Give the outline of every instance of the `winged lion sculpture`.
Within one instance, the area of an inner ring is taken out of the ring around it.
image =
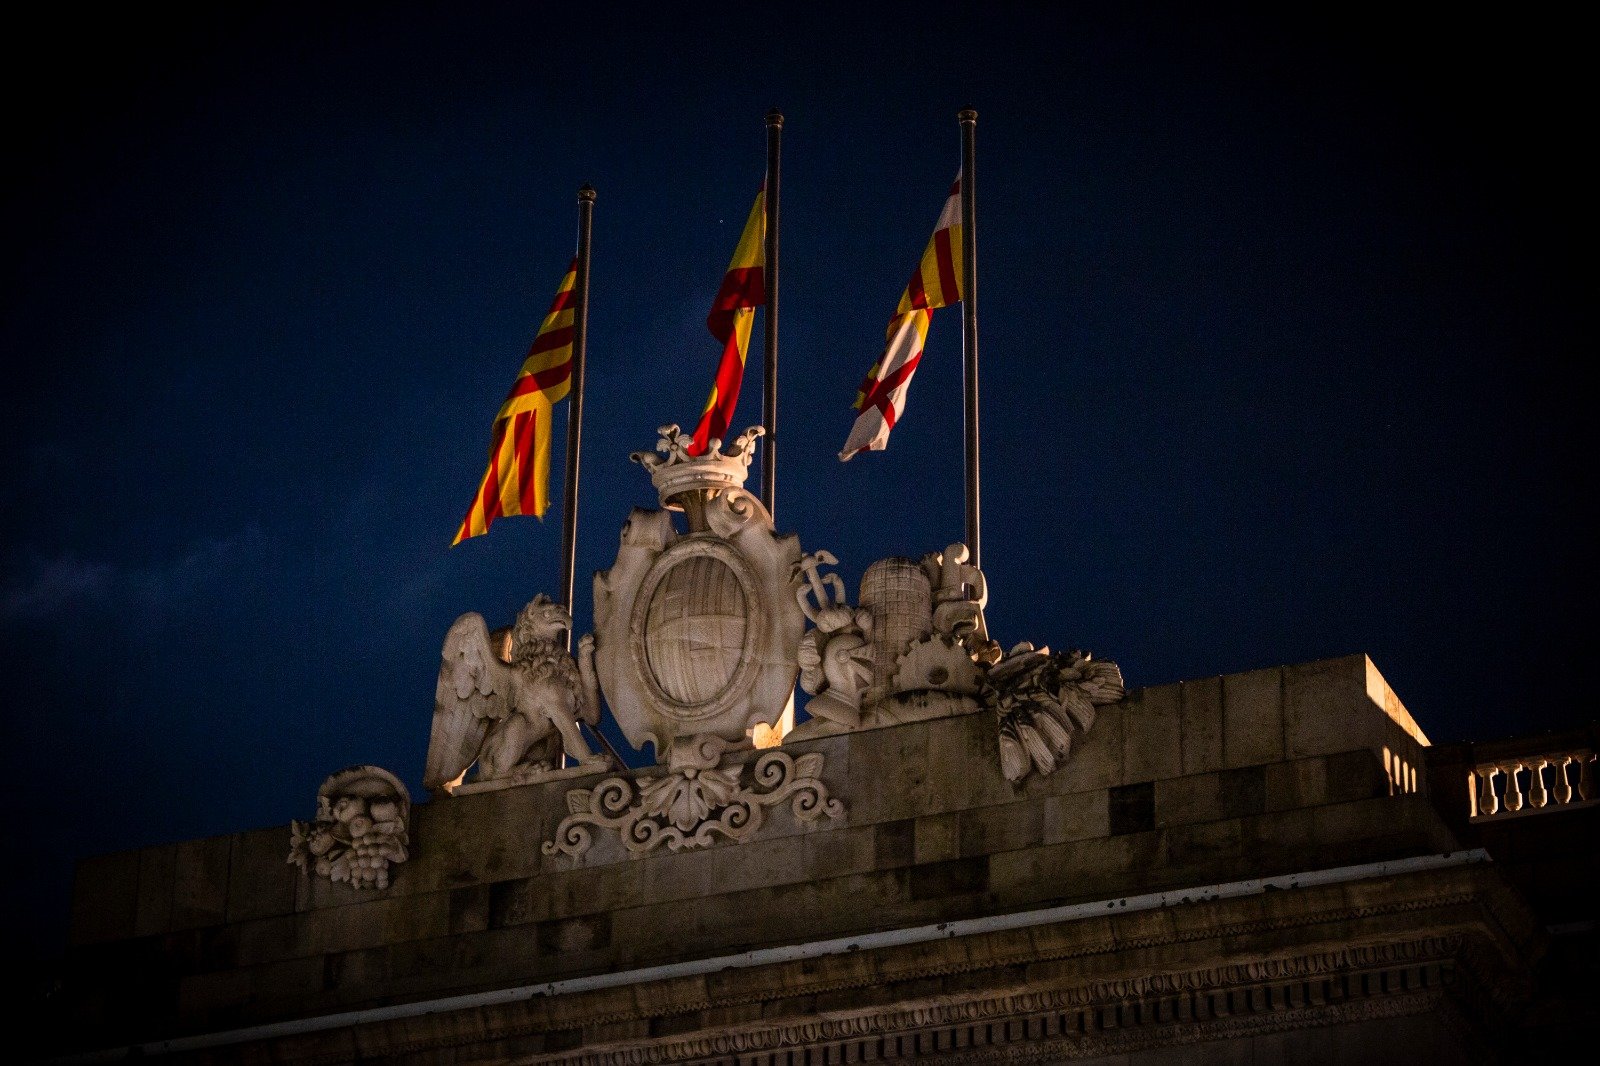
[[[424,783],[429,790],[452,792],[475,762],[479,781],[510,779],[535,780],[560,766],[563,751],[584,766],[608,767],[608,756],[592,752],[577,725],[580,720],[596,727],[600,714],[599,688],[593,665],[593,635],[581,638],[577,662],[567,652],[564,637],[573,624],[568,610],[541,594],[523,608],[511,630],[491,633],[481,615],[469,611],[450,626],[443,647]]]

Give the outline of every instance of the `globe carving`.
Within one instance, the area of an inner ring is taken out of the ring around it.
[[[644,648],[648,667],[661,691],[675,702],[692,708],[712,702],[724,693],[735,678],[744,655],[750,608],[745,590],[737,574],[726,562],[710,554],[682,558],[663,575],[650,599],[645,618]]]

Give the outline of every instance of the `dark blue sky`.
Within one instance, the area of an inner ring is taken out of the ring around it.
[[[1043,16],[998,5],[853,6],[644,15],[630,8],[497,5],[307,7],[278,5],[179,24],[140,8],[17,32],[7,47],[6,289],[0,626],[8,685],[2,745],[15,863],[3,937],[29,956],[59,951],[71,863],[83,855],[305,818],[325,774],[357,761],[391,767],[419,793],[439,644],[454,617],[476,609],[497,624],[558,579],[560,520],[503,519],[486,538],[447,548],[481,472],[490,421],[574,247],[576,186],[597,186],[580,576],[609,565],[626,511],[655,498],[628,451],[651,446],[658,423],[695,420],[719,352],[702,323],[762,174],[765,109],[785,110],[781,526],[838,555],[851,587],[873,558],[938,549],[962,533],[959,311],[941,312],[891,450],[838,464],[851,401],[958,165],[957,108],[978,107],[986,557],[996,638],[1085,647],[1119,661],[1134,686],[1367,651],[1435,740],[1502,736],[1588,717],[1576,605],[1590,602],[1594,566],[1577,533],[1593,450],[1572,369],[1592,359],[1594,213],[1590,174],[1578,151],[1592,125],[1573,26],[1550,22],[1395,22],[1393,10],[1336,6],[1295,15],[1094,9]],[[759,421],[759,340],[736,426]]]

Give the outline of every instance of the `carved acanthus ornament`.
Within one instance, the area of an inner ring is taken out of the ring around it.
[[[984,703],[998,716],[1001,770],[1008,781],[1016,783],[1035,771],[1047,777],[1069,758],[1075,733],[1087,733],[1095,721],[1097,706],[1118,702],[1125,692],[1121,671],[1113,661],[1097,661],[1077,650],[1053,655],[1048,647],[1038,648],[1024,641],[983,674]]]
[[[300,866],[302,872],[359,888],[387,889],[391,879],[391,867],[408,859],[410,795],[401,780],[380,767],[362,765],[342,770],[328,777],[319,789],[316,817],[309,822],[291,821],[291,847],[287,862]]]
[[[780,750],[767,751],[750,764],[720,765],[728,744],[710,736],[675,745],[667,775],[631,779],[619,776],[604,779],[594,789],[577,789],[567,792],[569,814],[542,848],[544,855],[562,853],[579,860],[594,844],[594,830],[616,831],[630,855],[639,856],[665,846],[672,851],[706,847],[722,839],[737,841],[750,840],[762,827],[768,810],[787,801],[797,822],[842,817],[845,808],[820,779],[825,756],[813,752],[795,758]]]

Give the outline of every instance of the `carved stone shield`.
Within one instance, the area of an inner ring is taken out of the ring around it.
[[[748,623],[755,592],[743,562],[719,541],[690,540],[666,555],[647,578],[638,606],[643,672],[662,697],[687,720],[699,717],[734,685],[741,663],[747,661],[754,630]]]

